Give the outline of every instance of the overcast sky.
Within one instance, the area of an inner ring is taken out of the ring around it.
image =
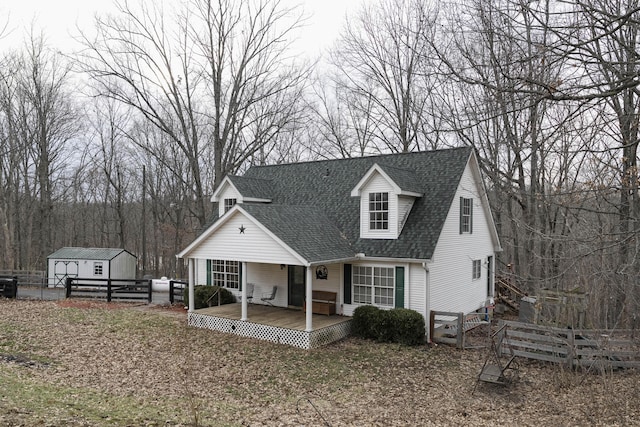
[[[70,32],[75,32],[76,23],[83,28],[88,28],[95,13],[105,13],[113,9],[111,0],[0,0],[0,16],[3,23],[9,17],[9,29],[13,31],[11,35],[0,41],[1,51],[9,44],[14,44],[23,38],[25,28],[30,28],[31,22],[35,20],[37,28],[42,28],[51,44],[64,51],[71,46]],[[312,15],[308,25],[301,35],[301,44],[309,47],[309,54],[314,56],[320,50],[329,47],[337,35],[343,23],[345,14],[353,12],[365,1],[369,2],[375,0],[284,0],[292,4],[302,3],[307,13]]]

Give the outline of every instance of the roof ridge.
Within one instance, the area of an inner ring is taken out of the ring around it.
[[[257,168],[266,168],[286,166],[316,164],[349,161],[362,161],[380,158],[400,157],[414,155],[432,155],[435,153],[449,151],[469,150],[473,148],[468,145],[457,147],[443,148],[432,150],[417,151],[394,153],[379,154],[367,156],[352,157],[331,159],[324,159],[304,161],[283,163],[264,165],[253,165],[248,169]]]

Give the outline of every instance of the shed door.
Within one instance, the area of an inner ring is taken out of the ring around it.
[[[288,306],[303,307],[305,296],[305,280],[306,270],[304,266],[288,265]]]

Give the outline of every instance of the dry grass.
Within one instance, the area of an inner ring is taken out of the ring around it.
[[[482,350],[461,351],[446,346],[413,348],[376,344],[352,338],[311,352],[255,340],[185,327],[185,313],[136,306],[95,303],[74,307],[64,303],[0,300],[0,426],[171,426],[184,425],[220,426],[231,425],[304,426],[481,425],[640,425],[640,375],[630,371],[597,375],[566,372],[555,366],[520,362],[520,381],[505,389],[482,384],[471,394],[486,353]]]

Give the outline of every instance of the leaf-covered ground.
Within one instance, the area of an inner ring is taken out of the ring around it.
[[[372,343],[353,338],[317,350],[305,351],[256,340],[185,327],[185,312],[125,304],[81,303],[0,300],[0,426],[295,426],[538,425],[640,425],[640,375],[632,370],[602,374],[568,372],[556,366],[520,361],[519,380],[507,388],[480,384],[475,391],[476,379],[486,355],[486,349],[460,350],[446,346],[412,348]]]

